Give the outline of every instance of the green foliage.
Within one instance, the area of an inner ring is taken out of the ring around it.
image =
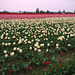
[[[55,57],[56,53],[65,53],[73,49],[75,49],[75,41],[73,27],[75,20],[75,18],[73,17],[71,18],[54,18],[38,19],[30,19],[14,20],[0,20],[0,67],[1,71],[0,72],[2,75],[6,74],[10,74],[11,71],[14,75],[17,71],[23,71],[27,73],[31,71],[34,68],[32,67],[43,66],[49,66],[48,69],[51,68],[51,72],[47,71],[47,74],[51,74],[51,75],[55,74],[55,73],[59,75],[59,73],[62,74],[62,70],[65,73],[67,73],[72,70],[73,73],[75,70],[71,67],[75,68],[75,66],[69,65],[68,67],[67,65],[67,70],[63,64],[61,65],[62,69],[58,69],[58,73],[56,70],[53,70],[57,67],[53,67],[52,64],[52,63],[56,62],[56,58],[58,58],[59,57]],[[49,65],[46,65],[46,62],[49,62]],[[46,75],[46,72],[43,74]]]
[[[75,62],[74,64],[75,61],[75,60],[73,61],[69,61],[68,63],[54,64],[54,66],[52,65],[49,69],[48,67],[47,71],[43,71],[43,73],[42,71],[43,75],[74,75],[75,73]],[[58,66],[61,65],[61,68]]]

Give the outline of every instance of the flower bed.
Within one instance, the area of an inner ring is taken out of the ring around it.
[[[54,56],[58,53],[62,55],[64,55],[64,53],[68,52],[73,49],[75,49],[75,35],[74,31],[75,25],[75,17],[64,17],[60,18],[52,18],[36,19],[20,19],[4,20],[0,20],[0,66],[1,72],[0,70],[1,75],[10,74],[15,74],[20,71],[22,71],[27,74],[31,72],[34,67],[43,66],[47,66],[49,65],[51,68],[52,63],[56,62],[56,58],[58,58]],[[44,71],[47,71],[49,68],[49,66],[47,70],[47,68],[44,68]],[[59,57],[60,60],[58,60],[60,64],[62,61]],[[62,65],[59,65],[59,67],[60,69]],[[34,72],[31,74],[33,75],[36,73]],[[43,75],[47,75],[49,74],[45,74]],[[56,71],[55,72],[56,74]]]
[[[57,17],[75,17],[75,14],[65,14],[67,13],[63,14],[53,13],[55,14],[47,13],[49,14],[45,13],[0,13],[0,19],[27,19],[40,18],[44,18]]]

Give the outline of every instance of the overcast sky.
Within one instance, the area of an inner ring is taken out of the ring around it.
[[[60,10],[63,11],[61,10],[70,11],[74,11],[75,9],[75,0],[0,0],[0,11],[6,10],[11,11],[20,11],[18,10],[25,11],[35,11],[37,7],[38,8],[40,9],[38,10],[42,10],[47,11],[45,10],[56,11]]]

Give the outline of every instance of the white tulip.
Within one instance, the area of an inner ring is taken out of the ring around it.
[[[69,43],[68,46],[71,46]]]
[[[12,52],[10,54],[11,56],[15,56],[13,55],[16,53]]]
[[[15,47],[13,49],[15,52],[17,48]]]
[[[32,48],[33,47],[28,48],[31,50]]]
[[[6,59],[8,56],[8,54],[5,54]]]
[[[13,39],[17,37],[15,36],[12,37]]]
[[[6,46],[9,44],[5,43],[5,47]]]
[[[9,47],[11,44],[12,43],[8,43]]]
[[[14,45],[17,43],[13,42],[13,46]]]
[[[3,39],[3,35],[2,34],[1,39]]]
[[[41,52],[41,49],[38,49],[38,52]]]
[[[7,39],[7,37],[4,38]]]
[[[7,36],[8,36],[8,33],[4,34]]]
[[[34,51],[38,50],[36,49],[38,48],[34,48]]]
[[[10,39],[10,37],[7,38]]]
[[[22,49],[20,49],[19,51],[21,54],[22,50]]]
[[[17,48],[18,52],[20,49],[21,48]]]
[[[47,45],[48,46],[50,46],[49,42]]]
[[[1,44],[4,45],[4,42]]]
[[[46,52],[48,52],[48,49],[46,49]]]
[[[40,44],[40,47],[43,47],[44,45],[45,44]]]
[[[4,50],[4,54],[8,53],[6,52],[8,51]]]

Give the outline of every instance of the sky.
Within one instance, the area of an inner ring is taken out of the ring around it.
[[[36,8],[39,8],[39,10],[43,10],[46,11],[46,10],[53,11],[57,11],[62,10],[60,11],[66,10],[64,11],[69,11],[73,12],[75,9],[75,0],[0,0],[0,11],[6,10],[9,11],[21,11],[19,10],[24,11],[36,11]]]

